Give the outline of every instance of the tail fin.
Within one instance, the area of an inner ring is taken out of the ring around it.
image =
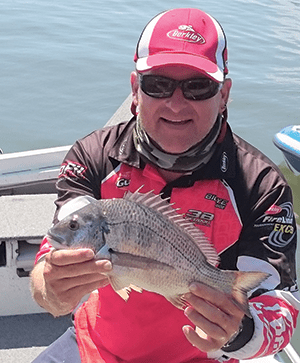
[[[247,293],[260,285],[260,283],[267,279],[270,275],[268,273],[260,272],[246,272],[238,271],[234,273],[236,277],[234,286],[233,286],[231,294],[232,294],[231,299],[234,304],[240,309],[249,317],[251,318],[251,314],[249,309]]]

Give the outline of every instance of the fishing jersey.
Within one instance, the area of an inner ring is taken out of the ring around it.
[[[188,342],[182,331],[183,325],[192,325],[183,312],[175,307],[162,296],[148,291],[138,292],[132,291],[126,303],[109,285],[91,294],[90,299],[78,309],[75,315],[76,334],[82,362],[181,363],[247,359],[276,353],[286,346],[294,331],[300,304],[295,272],[296,226],[293,210],[291,190],[278,168],[264,155],[232,132],[229,126],[218,142],[217,149],[207,165],[199,170],[184,175],[169,183],[164,180],[155,166],[145,162],[135,148],[133,141],[134,118],[129,121],[99,130],[76,142],[64,159],[57,184],[58,196],[54,224],[60,219],[60,211],[68,209],[68,201],[82,195],[90,195],[97,199],[120,198],[128,191],[133,192],[142,186],[141,193],[152,191],[170,199],[185,217],[196,225],[213,244],[220,257],[219,268],[228,270],[259,271],[267,272],[270,276],[250,296],[250,309],[253,319],[244,317],[242,330],[235,339],[220,350],[209,354],[200,351]],[[48,252],[51,246],[45,237],[36,260]]]

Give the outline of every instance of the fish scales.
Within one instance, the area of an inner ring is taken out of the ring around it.
[[[132,288],[140,292],[144,289],[163,295],[175,305],[181,309],[184,305],[182,296],[189,291],[189,287],[192,282],[201,282],[215,289],[224,293],[246,314],[250,316],[248,304],[247,293],[255,288],[270,275],[262,272],[225,271],[215,267],[218,262],[218,256],[214,248],[206,238],[203,232],[188,221],[167,201],[152,192],[142,193],[138,190],[134,193],[129,193],[122,199],[110,199],[96,200],[90,197],[77,197],[77,205],[85,205],[81,208],[76,209],[48,231],[49,239],[55,248],[69,248],[88,247],[94,249],[97,259],[109,259],[112,263],[112,271],[107,274],[113,288],[126,301]]]
[[[202,264],[200,266],[200,261],[207,265],[206,259],[199,248],[186,232],[173,223],[172,228],[170,228],[170,222],[157,212],[142,205],[138,205],[132,201],[116,200],[112,201],[108,199],[101,212],[106,215],[108,220],[118,221],[113,223],[107,223],[111,226],[115,227],[110,229],[112,233],[106,238],[118,240],[122,239],[127,240],[133,240],[138,241],[134,244],[120,244],[119,251],[151,258],[154,255],[158,261],[172,265],[177,264],[177,267],[184,272],[188,271],[194,274],[198,271],[206,280],[211,275],[201,274]]]

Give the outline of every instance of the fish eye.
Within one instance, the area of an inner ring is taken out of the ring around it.
[[[75,220],[71,220],[69,223],[69,229],[73,231],[74,231],[78,230],[79,226],[79,223]]]

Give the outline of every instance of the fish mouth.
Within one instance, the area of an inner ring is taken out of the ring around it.
[[[49,231],[48,230],[47,236],[46,234],[47,239],[52,246],[53,247],[56,249],[62,249],[66,244],[65,240],[61,237],[58,236],[54,234]]]

